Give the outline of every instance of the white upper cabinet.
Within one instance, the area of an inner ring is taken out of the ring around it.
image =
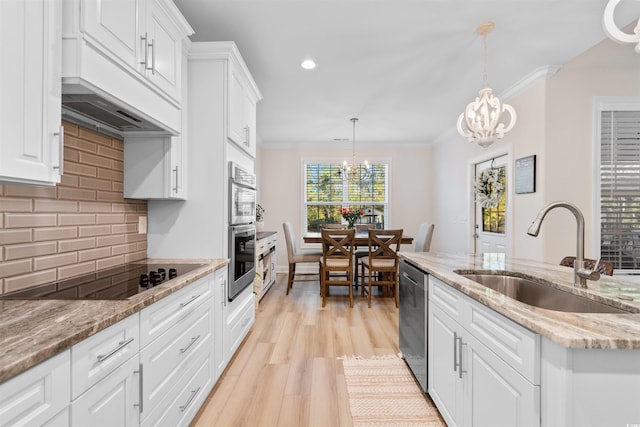
[[[0,0],[0,58],[0,127],[2,131],[0,138],[0,184],[19,183],[53,185],[59,182],[62,173],[63,135],[61,124],[61,64],[62,4],[60,0]]]
[[[130,110],[173,134],[180,134],[182,124],[180,112],[182,106],[182,56],[183,42],[193,31],[173,2],[169,0],[64,0],[63,39],[63,66],[62,73],[63,93],[72,95],[96,94]]]
[[[87,0],[81,3],[80,7],[83,12],[85,37],[93,43],[100,46],[111,58],[119,60],[124,64],[134,66],[138,60],[139,52],[143,42],[140,37],[138,28],[139,24],[137,18],[140,14],[144,15],[144,11],[138,10],[145,5],[138,0],[98,1]]]
[[[256,158],[256,106],[257,102],[261,97],[250,74],[238,53],[238,57],[231,57],[228,70],[228,139],[236,144],[252,157]]]
[[[158,88],[176,100],[181,101],[181,75],[182,43],[183,35],[173,21],[170,14],[159,0],[151,0],[147,8],[148,12],[146,22],[147,52],[146,58],[141,61],[146,63],[145,72],[147,78]]]

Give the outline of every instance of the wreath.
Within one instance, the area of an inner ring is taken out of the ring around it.
[[[503,183],[504,179],[504,168],[489,168],[481,171],[475,180],[474,187],[477,202],[484,208],[493,208],[498,205],[505,191],[505,187]]]

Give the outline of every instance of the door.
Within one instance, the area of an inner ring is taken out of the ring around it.
[[[139,358],[137,354],[109,375],[72,402],[71,407],[72,427],[93,426],[114,426],[131,427],[139,425],[140,417],[140,371]]]
[[[176,101],[181,102],[182,35],[175,27],[171,19],[161,7],[156,0],[149,3],[146,25],[149,39],[149,59],[152,63],[147,65],[146,75],[153,84],[166,93]]]
[[[61,127],[61,87],[62,5],[60,1],[46,1],[0,0],[0,36],[3,41],[0,46],[0,56],[3,60],[0,66],[0,127],[2,134],[0,141],[0,181],[36,184],[54,184],[59,182],[62,171],[63,143],[63,133]]]
[[[463,380],[460,376],[461,363],[458,359],[458,345],[459,331],[463,330],[459,325],[439,308],[433,304],[429,304],[429,319],[428,323],[429,333],[428,357],[429,361],[429,393],[447,424],[451,427],[462,424],[463,408],[462,392],[463,388]]]
[[[465,381],[464,386],[464,426],[480,427],[484,426],[501,427],[529,427],[540,426],[540,389],[529,382],[514,369],[468,332],[464,336],[465,346],[469,350],[465,352],[463,364]]]
[[[510,216],[508,199],[509,187],[510,183],[508,181],[510,155],[504,155],[496,158],[475,164],[475,184],[473,188],[475,204],[475,253],[479,254],[492,253],[499,253],[510,254],[509,233]],[[490,203],[493,201],[498,203]]]

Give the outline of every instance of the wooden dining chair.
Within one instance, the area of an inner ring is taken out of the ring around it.
[[[398,269],[399,265],[398,252],[400,248],[403,231],[402,229],[390,230],[377,230],[373,229],[368,231],[368,257],[361,259],[361,277],[364,279],[361,294],[363,297],[366,289],[368,293],[368,307],[371,307],[372,290],[372,286],[379,286],[386,287],[393,291],[396,307],[398,307],[399,303]],[[365,267],[368,271],[368,275],[365,277]]]
[[[348,286],[349,290],[349,299],[350,307],[353,307],[353,258],[355,230],[339,230],[321,229],[322,241],[322,248],[323,254],[320,260],[320,271],[322,302],[324,308],[329,291],[329,286]]]
[[[354,285],[357,290],[358,286],[358,281],[359,283],[358,274],[359,266],[361,258],[368,256],[369,251],[367,247],[359,247],[355,249],[354,256]],[[356,224],[356,234],[371,229],[376,229],[376,224]],[[361,277],[360,280],[364,280]]]

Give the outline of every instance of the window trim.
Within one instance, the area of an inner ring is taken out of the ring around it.
[[[318,244],[305,244],[302,237],[306,232],[306,197],[305,190],[306,186],[305,179],[305,165],[309,163],[315,163],[319,164],[326,163],[335,163],[342,164],[346,158],[343,157],[306,156],[300,158],[300,167],[299,178],[300,188],[299,192],[300,196],[300,208],[299,212],[300,224],[298,232],[302,243],[300,248],[315,248]],[[386,188],[387,212],[386,216],[388,227],[392,222],[391,203],[392,169],[392,159],[388,157],[367,157],[369,164],[382,163],[387,165]]]
[[[632,96],[621,96],[617,97],[603,96],[593,96],[592,121],[593,128],[592,131],[592,185],[593,190],[592,233],[593,238],[592,243],[592,252],[598,259],[601,255],[601,220],[600,216],[601,212],[601,181],[600,176],[601,158],[601,133],[602,129],[601,118],[601,112],[606,111],[640,111],[640,97]],[[640,272],[640,270],[625,269],[625,270],[616,269],[613,275],[622,274],[630,274]]]

